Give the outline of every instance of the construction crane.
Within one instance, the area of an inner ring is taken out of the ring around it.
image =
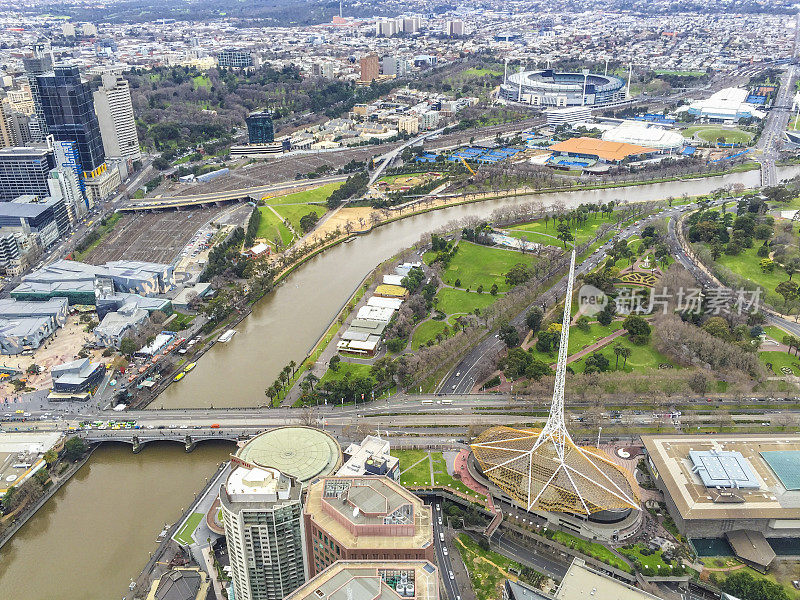
[[[469,171],[472,175],[474,178],[477,174],[476,173],[470,166],[463,157],[464,156],[459,156],[460,160]]]

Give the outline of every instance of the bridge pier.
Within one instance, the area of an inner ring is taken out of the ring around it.
[[[194,450],[196,443],[192,438],[191,435],[186,435],[185,438],[185,451],[188,453]]]
[[[138,436],[133,436],[132,441],[132,450],[134,454],[138,454],[143,449],[144,445],[144,443],[140,442],[140,440]]]

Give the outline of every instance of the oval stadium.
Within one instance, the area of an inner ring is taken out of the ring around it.
[[[626,99],[625,82],[621,79],[610,75],[558,72],[548,69],[537,71],[523,71],[508,75],[505,83],[501,85],[500,97],[508,100],[546,107],[599,106],[621,101]]]

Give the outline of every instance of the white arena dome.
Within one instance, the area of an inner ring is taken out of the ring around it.
[[[679,151],[687,142],[681,133],[648,124],[635,122],[624,122],[618,126],[603,133],[601,138],[606,141],[633,144],[647,147],[663,151]]]

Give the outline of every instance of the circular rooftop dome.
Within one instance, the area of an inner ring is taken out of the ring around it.
[[[326,432],[309,427],[289,426],[271,430],[254,437],[238,450],[235,456],[242,461],[262,467],[270,467],[278,469],[285,474],[295,477],[303,487],[316,478],[333,474],[342,465],[342,451],[336,440]]]

